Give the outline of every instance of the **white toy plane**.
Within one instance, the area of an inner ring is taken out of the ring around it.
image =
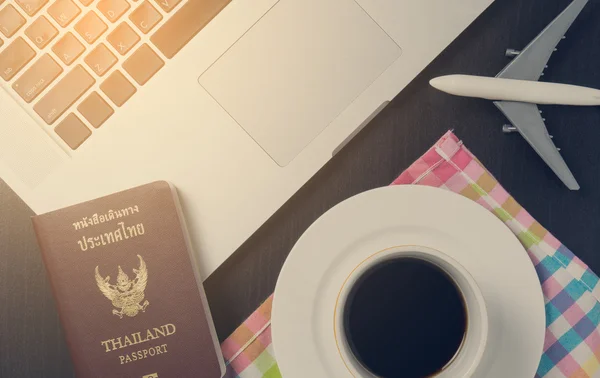
[[[579,185],[551,139],[541,114],[536,104],[573,105],[582,106],[600,106],[600,90],[571,85],[542,82],[538,81],[547,65],[549,58],[567,31],[586,5],[589,0],[574,0],[555,20],[522,51],[507,50],[505,55],[516,58],[500,72],[495,78],[463,75],[454,75],[435,78],[429,83],[435,88],[454,95],[495,100],[494,104],[500,109],[513,125],[503,125],[503,131],[507,133],[518,131],[570,190],[579,190]]]

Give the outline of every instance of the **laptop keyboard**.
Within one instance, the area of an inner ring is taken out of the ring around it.
[[[131,98],[212,19],[232,0],[0,0],[0,76],[32,109],[46,127],[50,127],[70,149],[75,150],[93,135],[94,130],[100,127]]]

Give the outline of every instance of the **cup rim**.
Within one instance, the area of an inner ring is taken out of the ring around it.
[[[467,281],[472,290],[481,314],[481,333],[476,353],[470,364],[466,377],[471,377],[481,365],[488,342],[489,328],[489,317],[485,300],[480,288],[475,279],[462,264],[447,254],[434,248],[415,244],[413,245],[398,245],[386,248],[371,254],[356,265],[348,274],[341,286],[336,297],[333,315],[333,323],[334,337],[337,351],[344,365],[351,376],[357,378],[355,374],[359,374],[358,378],[379,378],[362,365],[349,349],[348,342],[343,335],[343,310],[353,285],[348,285],[352,278],[357,279],[366,271],[378,263],[382,262],[395,253],[402,254],[413,252],[432,255],[445,261],[453,266]],[[456,354],[442,370],[429,378],[436,378],[455,362],[463,349],[464,345],[464,340]],[[466,305],[466,299],[463,290],[459,288]],[[359,372],[355,365],[360,366],[365,372]],[[440,268],[447,272],[441,265]]]

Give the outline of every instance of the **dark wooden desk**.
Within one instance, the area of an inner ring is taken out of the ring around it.
[[[339,202],[362,191],[387,184],[429,147],[448,129],[453,129],[507,189],[544,225],[594,269],[600,273],[600,108],[542,107],[549,129],[582,188],[578,193],[568,191],[519,135],[502,135],[501,127],[505,120],[491,102],[453,97],[435,91],[428,84],[429,79],[443,74],[460,73],[495,75],[508,61],[503,54],[506,47],[521,49],[568,4],[569,0],[499,0],[404,91],[358,136],[308,183],[219,269],[205,283],[220,339],[224,339],[273,291],[281,266],[297,238],[321,214]],[[33,213],[0,181],[0,378],[36,377],[71,377],[72,368],[29,219]],[[600,0],[592,0],[553,57],[544,79],[551,81],[600,87]]]

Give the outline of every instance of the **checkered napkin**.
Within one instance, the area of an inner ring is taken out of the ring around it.
[[[458,193],[475,201],[496,215],[512,230],[526,248],[538,274],[544,294],[547,323],[544,350],[535,378],[581,378],[600,377],[600,290],[599,279],[587,266],[528,214],[502,187],[452,132],[448,132],[428,151],[395,180],[392,185],[407,184],[426,185],[445,189]],[[228,365],[228,378],[281,378],[273,352],[270,323],[272,295],[221,346]]]

